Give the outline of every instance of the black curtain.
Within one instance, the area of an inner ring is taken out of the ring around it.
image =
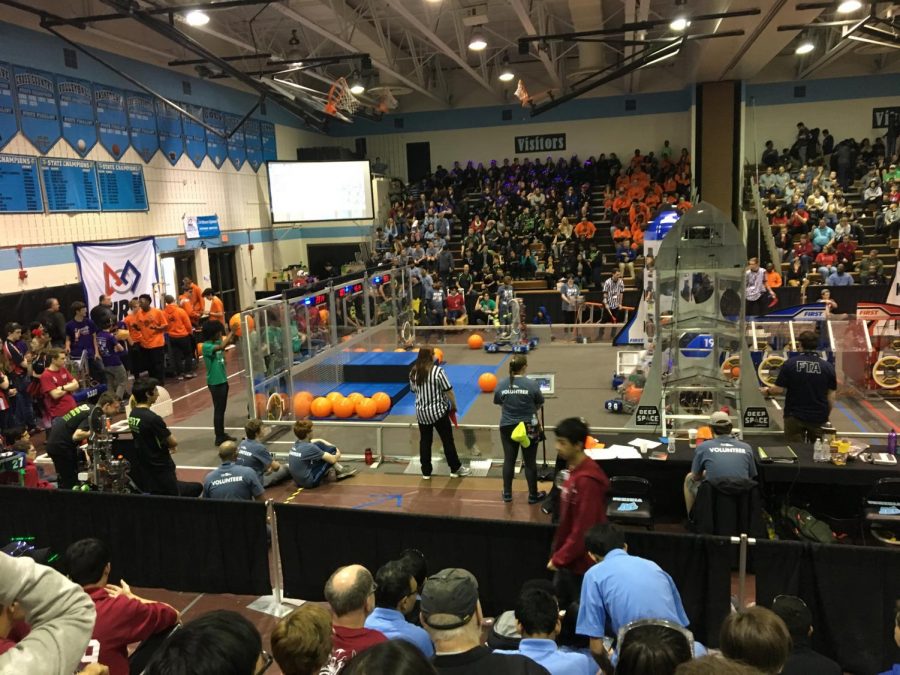
[[[19,323],[27,330],[28,326],[44,308],[44,304],[48,298],[54,297],[59,300],[61,309],[66,318],[70,319],[69,307],[73,301],[85,301],[84,297],[83,288],[80,283],[10,293],[0,294],[0,316],[4,317],[3,324],[7,321],[14,321]],[[93,298],[92,303],[96,303],[97,298]],[[90,302],[89,307],[93,306]]]
[[[862,675],[868,675],[884,671],[900,659],[893,635],[895,601],[900,598],[900,552],[882,548],[817,544],[801,542],[776,542],[760,541],[751,551],[756,578],[756,597],[759,604],[769,606],[778,594],[796,595],[802,598],[813,614],[813,648],[839,662],[846,672]]]
[[[307,506],[275,504],[286,596],[322,601],[325,581],[340,566],[357,563],[365,566],[373,573],[387,561],[398,558],[405,548],[416,548],[426,556],[429,574],[450,567],[462,567],[473,573],[479,582],[480,598],[484,612],[490,617],[512,607],[523,583],[531,578],[550,578],[545,566],[549,558],[553,529],[548,525],[468,519]]]
[[[179,591],[262,595],[270,592],[265,505],[255,502],[239,502],[30,489],[3,487],[0,491],[0,541],[4,544],[14,537],[33,537],[36,547],[50,546],[61,557],[70,543],[86,537],[96,537],[105,541],[112,551],[112,575],[136,586],[164,588]]]
[[[685,610],[690,620],[690,628],[696,639],[708,647],[717,647],[720,625],[730,610],[731,562],[734,547],[726,537],[656,533],[629,531],[625,534],[629,553],[654,561],[672,577],[680,593]]]

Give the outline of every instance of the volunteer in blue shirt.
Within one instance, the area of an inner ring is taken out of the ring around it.
[[[529,658],[541,665],[553,675],[596,675],[598,668],[596,662],[584,653],[561,651],[555,641],[561,627],[557,600],[551,593],[539,588],[528,588],[520,594],[515,610],[518,632],[522,637],[517,650],[494,650],[499,654],[518,654]]]
[[[654,562],[628,554],[623,531],[614,525],[605,523],[593,526],[585,535],[585,543],[589,556],[597,563],[586,572],[582,586],[576,633],[590,638],[590,651],[604,664],[610,657],[603,644],[603,636],[616,636],[621,627],[633,621],[650,618],[666,620],[687,628],[689,622],[677,588],[671,577]]]
[[[834,404],[836,389],[836,375],[834,366],[817,354],[818,338],[814,331],[804,331],[797,337],[802,353],[795,355],[786,361],[779,372],[775,385],[761,388],[765,395],[785,394],[784,415],[784,436],[786,441],[803,442],[822,437],[822,427],[829,419],[831,410]]]
[[[540,428],[537,415],[544,401],[539,384],[526,376],[527,366],[527,357],[522,354],[516,354],[509,360],[509,377],[500,381],[494,392],[493,404],[501,406],[500,433],[504,453],[502,498],[504,502],[512,502],[512,485],[516,461],[521,448],[526,479],[529,490],[528,504],[536,504],[545,498],[547,493],[538,491],[536,457]],[[526,428],[526,437],[513,440],[512,435],[521,422]]]
[[[409,623],[405,618],[417,601],[418,585],[408,568],[401,560],[387,562],[376,573],[375,608],[365,621],[364,628],[380,631],[390,640],[402,639],[413,644],[429,659],[434,656],[434,648],[428,633],[422,628]]]
[[[266,446],[257,439],[262,429],[262,422],[258,419],[250,419],[245,425],[245,437],[238,446],[238,453],[236,464],[253,469],[265,488],[283,481],[291,476],[287,465],[283,465],[272,457]]]
[[[318,486],[332,469],[337,480],[355,475],[357,469],[348,469],[340,465],[341,453],[338,448],[321,439],[310,439],[313,424],[308,420],[297,420],[293,426],[293,431],[297,439],[290,451],[288,465],[289,471],[295,482],[300,487],[310,489]]]
[[[710,416],[709,422],[715,437],[702,443],[697,446],[692,464],[691,472],[686,477],[684,488],[684,495],[688,515],[690,516],[700,485],[705,480],[714,482],[726,479],[754,479],[758,475],[751,446],[731,436],[732,423],[728,414],[718,410]]]
[[[226,441],[219,446],[218,454],[222,464],[207,475],[204,479],[202,497],[209,499],[242,501],[261,500],[264,493],[264,488],[255,471],[248,467],[239,465],[235,463],[238,451],[237,444],[232,441]]]

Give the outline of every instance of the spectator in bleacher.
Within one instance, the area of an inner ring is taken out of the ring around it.
[[[581,653],[561,651],[555,640],[560,631],[559,607],[556,599],[551,593],[539,588],[528,588],[520,593],[515,610],[518,633],[522,636],[516,650],[495,650],[495,654],[516,654],[524,656],[543,666],[553,675],[596,675],[598,665],[591,658]]]
[[[4,339],[2,352],[9,365],[9,372],[10,386],[17,390],[17,394],[14,398],[13,416],[18,423],[23,425],[28,429],[37,429],[33,399],[28,390],[32,381],[31,366],[34,355],[30,351],[27,343],[23,338],[23,330],[21,325],[15,322],[8,322],[4,328]]]
[[[365,621],[375,608],[375,597],[376,585],[371,573],[362,565],[350,565],[337,569],[325,584],[324,595],[331,608],[332,614],[332,649],[327,671],[336,675],[347,662],[358,654],[388,639],[379,631],[365,627]]]
[[[812,672],[818,675],[841,675],[843,671],[839,664],[813,650],[810,645],[810,639],[813,633],[812,614],[806,604],[799,597],[784,595],[780,595],[775,598],[771,608],[773,612],[783,620],[790,634],[793,646],[782,671],[782,675],[805,675]]]
[[[765,148],[761,157],[761,163],[768,168],[773,168],[777,166],[779,161],[779,156],[778,152],[774,147],[773,141],[769,140],[765,142]]]
[[[837,256],[830,245],[826,245],[815,258],[815,263],[817,267],[818,274],[822,277],[824,283],[832,273],[836,271]]]
[[[634,621],[651,618],[665,620],[686,628],[689,623],[679,592],[672,578],[653,561],[628,554],[623,530],[612,524],[605,523],[590,527],[585,536],[585,546],[593,565],[585,575],[580,597],[577,632],[591,638],[590,647],[592,653],[601,660],[608,656],[602,639],[610,632],[610,637],[616,636],[621,628]]]
[[[236,612],[227,610],[217,610],[202,615],[172,634],[155,654],[141,675],[166,675],[196,673],[230,675],[255,675],[268,669],[273,661],[272,657],[262,649],[262,642],[258,631],[249,620]]]
[[[45,328],[50,340],[50,346],[57,348],[64,348],[66,341],[66,321],[60,309],[60,305],[58,299],[52,297],[45,300],[45,309],[37,315],[36,320]]]
[[[69,372],[66,368],[66,354],[63,349],[51,348],[47,353],[48,363],[40,377],[40,388],[44,410],[47,418],[51,421],[64,415],[76,407],[76,402],[71,394],[80,388],[80,384]]]
[[[827,246],[833,246],[835,238],[835,231],[830,227],[824,221],[820,221],[816,227],[811,231],[811,239],[814,251],[818,252],[823,250]]]
[[[779,288],[782,286],[782,278],[780,273],[775,268],[773,263],[769,262],[766,266],[766,284],[770,289]]]
[[[81,586],[90,597],[96,607],[96,620],[91,637],[97,644],[97,649],[91,655],[93,659],[107,666],[111,675],[129,675],[129,655],[128,646],[134,643],[147,641],[144,649],[152,649],[159,645],[168,631],[180,622],[180,615],[173,607],[165,603],[147,600],[134,594],[124,579],[117,585],[109,583],[111,568],[111,554],[107,545],[99,539],[89,538],[75,542],[68,547],[64,557],[67,574],[72,581]]]
[[[258,439],[262,429],[262,422],[258,419],[249,419],[245,425],[245,438],[239,443],[236,464],[254,469],[264,488],[280,483],[291,476],[287,466],[282,464],[273,458],[265,445]]]
[[[781,673],[792,647],[790,634],[783,620],[770,610],[759,606],[755,606],[728,615],[722,625],[720,635],[720,648],[725,656],[756,668],[764,673],[773,674]]]
[[[805,274],[809,272],[810,264],[813,260],[815,256],[815,252],[807,234],[801,234],[798,242],[794,244],[793,249],[789,258],[790,261],[799,260],[802,268]]]
[[[34,445],[30,439],[20,439],[10,445],[12,451],[24,454],[24,462],[22,478],[24,487],[30,488],[49,489],[55,489],[55,485],[41,478],[39,472],[38,468],[35,464],[37,453]]]
[[[333,672],[323,670],[328,663],[332,652],[332,627],[331,616],[328,610],[316,603],[305,603],[280,620],[271,634],[272,655],[284,675],[319,675],[320,671],[325,672]],[[257,670],[257,675],[263,671]]]
[[[566,418],[555,427],[556,447],[559,459],[565,462],[569,472],[563,483],[560,498],[560,521],[553,540],[551,557],[547,564],[547,569],[555,573],[554,584],[561,604],[566,605],[580,597],[583,577],[593,562],[585,546],[585,533],[596,524],[606,522],[606,505],[609,482],[601,467],[584,453],[584,444],[589,432],[588,424],[582,418]]]
[[[874,214],[881,208],[883,192],[882,188],[876,179],[868,180],[868,185],[864,190],[862,196],[862,207]]]
[[[876,232],[880,233],[886,233],[889,240],[898,236],[898,228],[900,228],[900,204],[893,202],[880,214],[880,218],[876,216]]]
[[[30,558],[16,558],[0,553],[0,672],[9,674],[52,673],[73,673],[81,661],[89,642],[96,615],[94,604],[80,587],[49,567],[37,564]],[[29,633],[12,646],[8,640],[15,622],[23,618],[30,626]],[[106,673],[106,669],[92,669],[92,673]]]
[[[773,166],[768,166],[763,174],[759,178],[759,186],[760,194],[765,195],[776,189],[776,177]]]
[[[786,276],[785,281],[786,285],[792,287],[804,287],[808,285],[807,272],[802,269],[800,258],[794,258],[791,262],[790,267]]]
[[[375,574],[375,609],[365,618],[364,627],[381,633],[388,639],[402,639],[414,644],[428,659],[434,655],[434,648],[427,632],[420,627],[408,622],[405,616],[417,602],[418,584],[409,567],[403,561],[395,560],[384,564]]]
[[[637,256],[637,252],[633,246],[631,240],[627,238],[616,245],[616,258],[618,265],[618,269],[620,276],[625,277],[627,272],[627,278],[632,279],[635,277],[635,271],[634,262]]]
[[[678,665],[692,661],[692,634],[682,628],[656,619],[639,620],[624,628],[618,651],[618,659],[615,670],[616,675],[675,675]]]
[[[494,653],[484,646],[481,635],[482,613],[478,595],[478,585],[473,575],[464,569],[443,569],[427,579],[422,592],[422,621],[435,646],[435,656],[433,662],[438,672],[447,675],[462,673],[477,675],[527,675],[540,673],[545,675],[549,672],[534,661],[523,656]]]
[[[826,282],[827,286],[849,286],[854,284],[853,276],[845,272],[845,265],[840,263],[836,266],[835,270],[828,275]]]
[[[256,472],[252,468],[237,464],[238,447],[234,441],[226,441],[219,445],[218,454],[221,465],[206,475],[203,482],[203,497],[209,499],[244,501],[263,501],[264,487]]]
[[[855,267],[856,254],[857,248],[857,243],[851,234],[839,241],[835,250],[838,262],[844,264],[845,268],[851,270]]]

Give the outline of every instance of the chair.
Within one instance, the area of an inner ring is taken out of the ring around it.
[[[863,536],[869,531],[875,539],[886,545],[897,546],[900,538],[900,478],[888,477],[877,480],[864,500],[862,516]],[[879,533],[877,529],[885,530],[884,534]]]
[[[704,480],[701,484],[690,516],[694,532],[701,534],[710,534],[724,536],[735,536],[746,533],[752,537],[766,537],[766,529],[762,514],[762,502],[758,483],[749,479],[724,479],[716,482]]]
[[[649,531],[654,529],[653,505],[650,496],[652,487],[650,481],[644,478],[632,476],[615,476],[610,479],[610,491],[606,514],[609,521],[618,524],[646,527]]]

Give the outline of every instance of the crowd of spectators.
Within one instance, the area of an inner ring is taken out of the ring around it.
[[[630,554],[622,531],[610,524],[597,524],[585,533],[584,544],[592,559],[579,597],[563,604],[556,585],[545,579],[526,581],[511,608],[492,620],[482,613],[478,578],[464,568],[431,571],[423,553],[408,548],[373,572],[358,563],[340,567],[324,582],[325,603],[306,602],[278,621],[270,635],[271,655],[256,627],[238,611],[210,611],[182,625],[182,615],[171,605],[139,597],[123,579],[114,585],[109,547],[98,539],[83,539],[69,546],[60,565],[69,578],[30,559],[0,555],[0,672],[81,672],[93,675],[125,675],[131,671],[154,675],[260,675],[276,662],[284,675],[483,675],[589,675],[794,674],[840,675],[841,666],[810,647],[814,616],[800,597],[779,595],[769,607],[733,608],[720,627],[717,650],[709,650],[694,637],[677,587],[670,576],[653,562]],[[900,647],[900,609],[888,628]]]
[[[802,122],[797,124],[797,139],[792,148],[777,152],[772,141],[767,142],[761,160],[764,167],[758,181],[760,193],[776,245],[790,269],[782,278],[779,270],[771,269],[771,284],[805,287],[811,282],[831,286],[886,284],[885,263],[895,261],[881,258],[882,251],[889,254],[892,239],[898,236],[900,225],[900,174],[897,155],[888,155],[880,138],[873,145],[866,139],[859,143],[850,137],[836,144],[828,130],[824,130],[820,142],[818,129],[809,130]],[[874,233],[868,232],[864,226],[866,219],[874,224]],[[857,182],[860,187],[859,197],[852,196]],[[859,248],[870,246],[864,254]]]
[[[497,306],[497,288],[503,283],[544,278],[548,288],[556,288],[569,277],[580,289],[599,288],[616,268],[627,280],[636,278],[635,261],[644,257],[643,239],[648,223],[662,209],[688,210],[691,185],[690,156],[685,148],[676,158],[667,140],[659,153],[637,151],[623,162],[613,153],[581,161],[578,157],[492,161],[486,166],[469,161],[464,167],[458,161],[448,170],[439,165],[435,172],[403,192],[396,192],[386,225],[375,230],[376,261],[399,265],[411,264],[417,281],[414,292],[421,308],[419,322],[432,324],[458,320],[458,301],[453,301],[457,290],[469,314],[478,309],[480,323],[489,323],[491,309],[478,301],[485,290]],[[611,235],[608,239],[592,220],[599,215]]]

